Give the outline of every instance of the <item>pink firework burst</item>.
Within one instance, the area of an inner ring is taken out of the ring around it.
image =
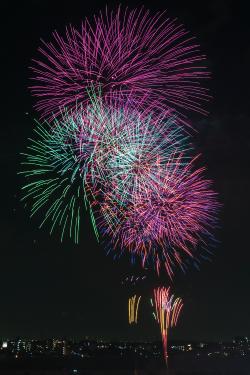
[[[132,93],[135,101],[147,98],[144,102],[145,106],[155,101],[159,109],[169,110],[186,115],[186,110],[207,113],[202,107],[202,103],[208,100],[207,90],[200,85],[201,80],[208,77],[208,73],[203,64],[205,56],[200,54],[198,45],[180,23],[165,17],[165,12],[152,14],[143,8],[130,10],[119,7],[116,12],[100,12],[91,23],[86,17],[79,30],[70,25],[62,36],[56,30],[53,34],[53,41],[48,43],[43,42],[43,46],[39,48],[40,59],[33,60],[33,84],[30,89],[37,100],[35,107],[40,113],[42,117],[50,118],[61,114],[59,108],[66,107],[70,109],[74,108],[76,103],[85,105],[90,100],[86,90],[91,86],[101,89],[104,100],[121,100]]]
[[[177,298],[170,294],[170,288],[163,287],[159,287],[154,290],[154,299],[156,315],[156,319],[159,324],[161,332],[163,348],[163,352],[166,363],[168,362],[168,332],[170,328],[176,327],[179,317],[181,311],[183,307],[183,303],[181,298],[177,297]]]
[[[101,215],[100,226],[112,239],[112,243],[115,248],[121,248],[122,252],[127,251],[132,255],[141,256],[143,267],[149,259],[153,260],[155,267],[159,274],[161,266],[165,267],[169,276],[173,277],[173,266],[178,264],[181,268],[185,259],[190,258],[196,258],[199,245],[205,246],[207,240],[213,238],[211,231],[216,224],[216,215],[219,205],[217,201],[217,195],[211,188],[211,181],[203,178],[204,168],[194,170],[193,165],[196,159],[182,161],[181,154],[177,159],[174,154],[165,167],[164,174],[161,170],[153,184],[151,180],[147,188],[131,197],[131,202],[126,207],[117,205],[114,194],[106,194],[106,199],[101,206]]]

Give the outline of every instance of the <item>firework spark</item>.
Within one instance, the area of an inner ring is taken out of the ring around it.
[[[132,275],[131,276],[127,276],[122,280],[121,284],[136,285],[137,283],[141,283],[142,282],[146,279],[146,275],[142,276]]]

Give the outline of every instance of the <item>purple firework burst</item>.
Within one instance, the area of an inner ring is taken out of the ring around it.
[[[143,99],[145,107],[153,101],[157,102],[155,108],[173,111],[185,116],[187,110],[206,113],[201,104],[209,98],[206,89],[200,85],[201,79],[207,78],[209,74],[203,64],[205,56],[199,53],[199,46],[183,27],[174,19],[165,18],[165,12],[152,14],[143,8],[130,10],[119,7],[116,12],[100,12],[91,23],[86,17],[79,29],[69,26],[63,36],[54,31],[52,43],[43,42],[43,46],[39,48],[41,58],[33,61],[33,84],[30,89],[37,100],[35,107],[40,113],[42,117],[49,118],[61,114],[59,108],[66,107],[70,109],[75,108],[76,102],[85,106],[89,99],[87,90],[90,86],[100,88],[104,99],[109,101],[111,97],[116,100],[132,95],[135,101]]]
[[[98,225],[104,233],[108,234],[115,249],[119,248],[133,256],[141,257],[143,266],[148,259],[152,259],[158,273],[162,265],[165,267],[171,278],[173,274],[173,266],[178,264],[181,268],[185,259],[190,258],[196,259],[199,246],[206,247],[207,241],[213,239],[212,230],[217,221],[216,216],[219,206],[217,195],[211,188],[211,181],[203,178],[204,168],[194,169],[193,165],[196,158],[183,164],[182,155],[177,160],[175,156],[166,164],[165,173],[161,170],[154,184],[151,180],[150,186],[131,197],[131,203],[126,206],[118,206],[114,194],[107,194],[104,201],[101,205],[101,213]]]

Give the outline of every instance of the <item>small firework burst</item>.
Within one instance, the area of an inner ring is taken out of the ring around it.
[[[168,352],[167,348],[168,342],[168,332],[169,328],[172,328],[176,326],[179,318],[180,313],[183,307],[183,303],[181,298],[174,298],[174,295],[171,295],[170,288],[163,287],[159,287],[154,290],[154,304],[152,299],[150,303],[154,306],[155,304],[155,313],[154,315],[156,319],[160,326],[161,334],[162,338],[163,350],[164,358],[167,364],[168,358]]]

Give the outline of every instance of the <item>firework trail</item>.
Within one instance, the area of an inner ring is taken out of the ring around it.
[[[168,353],[167,349],[168,341],[168,332],[169,328],[176,327],[178,319],[183,306],[182,300],[179,297],[175,299],[174,296],[170,294],[170,288],[163,287],[159,287],[154,290],[154,300],[156,315],[155,314],[156,319],[160,326],[160,328],[162,339],[164,358],[167,364],[168,358]],[[153,304],[153,302],[150,303]]]
[[[163,109],[186,115],[188,111],[196,111],[202,113],[207,113],[201,106],[209,97],[206,89],[201,86],[200,82],[209,75],[204,64],[205,56],[200,53],[198,44],[176,19],[171,20],[165,16],[165,12],[152,14],[142,8],[130,10],[118,7],[117,11],[110,11],[101,12],[90,22],[86,17],[79,29],[69,26],[63,36],[54,31],[52,42],[42,42],[43,46],[39,48],[40,59],[33,60],[32,72],[33,72],[31,91],[37,99],[36,108],[45,119],[60,115],[60,108],[75,109],[76,103],[82,104],[84,109],[90,100],[85,90],[91,86],[101,87],[105,102],[110,100],[121,101],[125,98],[132,95],[135,102],[144,98],[144,107],[148,106],[152,101],[156,101],[155,109]]]
[[[141,296],[137,297],[139,296],[134,295],[134,296],[129,298],[128,303],[128,316],[129,324],[137,324],[138,318],[138,311],[141,298]]]

